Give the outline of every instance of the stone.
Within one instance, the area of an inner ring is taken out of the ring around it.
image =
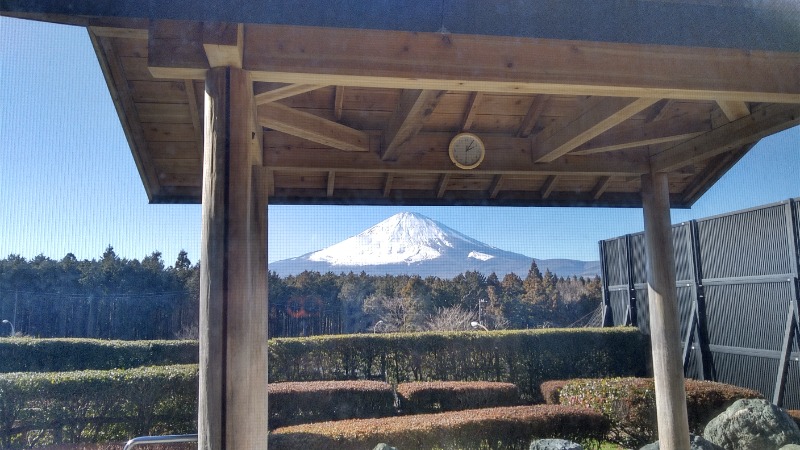
[[[543,439],[532,441],[528,450],[583,450],[582,446],[576,443],[567,440],[557,439]]]
[[[777,450],[788,444],[800,444],[800,430],[792,418],[778,407],[763,399],[743,399],[737,401],[722,413],[710,421],[705,427],[704,438],[727,450],[747,450],[751,449],[770,450]]]
[[[709,441],[700,436],[690,435],[690,450],[725,450],[720,447]],[[640,450],[660,450],[659,441],[646,445],[640,448]]]
[[[387,444],[383,443],[379,443],[373,450],[398,450],[394,447],[392,447]]]
[[[780,448],[780,450],[800,450],[800,445],[796,444],[789,444]]]

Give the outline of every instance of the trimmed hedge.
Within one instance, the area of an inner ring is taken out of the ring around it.
[[[384,417],[395,415],[395,399],[393,389],[388,383],[375,381],[322,381],[318,382],[291,382],[268,384],[269,429],[290,425],[348,419]]]
[[[280,428],[270,433],[268,442],[270,450],[360,450],[372,448],[378,443],[383,442],[402,449],[527,449],[532,438],[563,438],[577,441],[602,440],[608,429],[608,421],[600,414],[587,409],[557,405],[535,405],[527,406],[505,407],[403,416],[379,419],[367,419],[317,423]]]
[[[492,407],[520,405],[520,395],[517,386],[511,383],[495,382],[413,382],[411,383],[403,383],[397,386],[397,392],[403,412],[409,414],[429,413],[444,411],[454,411]]]
[[[199,352],[197,341],[126,341],[74,338],[64,339],[10,338],[0,340],[0,373],[21,372],[57,372],[87,370],[107,370],[159,365],[197,364]]]
[[[39,446],[52,443],[75,442],[96,442],[127,439],[134,435],[187,433],[196,431],[198,373],[195,365],[176,365],[120,370],[36,373],[30,372],[0,374],[0,447],[5,448]]]
[[[394,384],[410,381],[488,381],[509,382],[518,386],[526,400],[540,400],[539,385],[543,380],[585,377],[640,376],[645,374],[648,355],[646,338],[635,328],[607,328],[603,329],[548,329],[478,332],[435,332],[392,334],[374,334],[275,339],[269,341],[269,376],[271,381],[301,381],[367,379],[380,378]]]
[[[558,381],[542,387],[542,392],[557,390],[560,404],[587,407],[599,412],[611,420],[610,440],[625,446],[638,447],[657,440],[657,424],[654,382],[652,378],[615,378],[611,379],[577,379],[564,382],[559,391]],[[689,426],[692,433],[702,435],[703,429],[708,422],[738,399],[747,398],[763,398],[757,391],[721,383],[685,379]],[[544,394],[552,399],[554,394]]]

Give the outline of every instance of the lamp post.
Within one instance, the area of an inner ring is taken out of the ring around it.
[[[377,332],[376,330],[378,326],[379,325],[386,323],[382,320],[377,321],[373,327],[373,333],[376,334]]]
[[[473,321],[472,320],[471,325],[473,328],[481,328],[485,331],[490,331],[484,325],[479,322],[475,321]]]
[[[478,302],[478,323],[482,323],[482,304],[487,303],[487,300],[483,299],[479,299]]]
[[[13,323],[8,320],[5,319],[1,321],[4,324],[9,324],[11,328],[11,332],[10,336],[13,337],[15,334],[15,329]]]

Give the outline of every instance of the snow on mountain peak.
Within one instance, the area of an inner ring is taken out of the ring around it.
[[[406,212],[394,215],[357,235],[309,255],[309,260],[325,262],[335,266],[340,265],[354,266],[403,263],[410,264],[437,258],[448,248],[452,248],[462,240],[474,245],[477,241],[419,214]]]

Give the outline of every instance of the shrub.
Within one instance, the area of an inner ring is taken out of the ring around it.
[[[657,439],[657,422],[654,381],[650,378],[614,378],[612,379],[580,379],[563,382],[554,382],[548,385],[548,389],[557,390],[558,383],[563,383],[558,395],[562,404],[588,407],[603,414],[611,421],[609,439],[625,446],[639,447]],[[740,398],[762,398],[758,392],[751,390],[721,383],[692,380],[685,380],[690,432],[700,435],[707,422]]]
[[[545,403],[550,404],[560,404],[560,392],[564,385],[571,380],[550,380],[544,382],[540,385],[540,389],[541,395]]]
[[[133,368],[143,366],[185,364],[198,363],[198,341],[116,341],[93,339],[52,339],[14,338],[0,340],[0,373],[21,372],[55,372],[85,370],[103,370]]]
[[[384,417],[394,415],[394,394],[391,386],[387,383],[375,381],[322,381],[318,382],[291,382],[268,384],[269,428],[271,429],[283,426],[314,422],[361,418]]]
[[[518,388],[513,383],[491,382],[413,382],[411,383],[403,383],[397,386],[397,392],[401,407],[405,413],[414,414],[426,412],[453,411],[491,407],[519,405],[520,397]]]
[[[27,372],[0,374],[0,444],[1,448],[22,447],[67,442],[93,442],[129,438],[135,435],[191,432],[196,429],[197,367],[178,365],[107,371],[52,372],[46,373]]]
[[[325,450],[335,448],[341,450],[361,450],[374,447],[378,442],[385,442],[398,448],[419,449],[468,449],[473,448],[494,449],[526,449],[532,438],[560,437],[580,441],[604,438],[609,423],[601,414],[582,408],[553,405],[530,406],[502,407],[376,419],[350,420],[307,424],[276,429],[269,435],[269,449],[274,450]]]
[[[525,399],[540,400],[539,385],[543,380],[585,377],[626,376],[644,375],[647,356],[647,341],[636,328],[607,328],[603,329],[555,329],[478,332],[427,332],[421,333],[333,336],[319,336],[303,338],[272,339],[269,343],[269,378],[275,381],[296,381],[368,379],[378,375],[393,384],[411,381],[488,381],[509,382],[517,385]]]

